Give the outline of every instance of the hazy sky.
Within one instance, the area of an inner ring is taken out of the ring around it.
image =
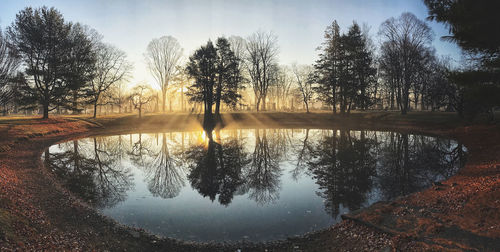
[[[280,52],[279,56],[281,65],[295,62],[302,64],[312,64],[317,57],[316,48],[322,43],[324,30],[333,20],[337,20],[342,30],[346,31],[355,19],[360,24],[365,23],[370,26],[374,41],[378,46],[379,40],[377,34],[380,24],[388,18],[397,16],[406,11],[414,13],[419,19],[427,18],[427,9],[421,0],[352,0],[348,1],[334,0],[327,1],[305,0],[272,0],[268,1],[246,0],[193,0],[189,1],[171,0],[55,0],[0,0],[0,25],[2,29],[11,24],[19,10],[27,6],[38,7],[45,5],[50,7],[54,6],[62,13],[67,21],[83,23],[95,29],[104,36],[104,41],[112,44],[125,51],[134,67],[132,83],[144,80],[150,82],[154,81],[145,66],[143,54],[150,40],[166,35],[175,36],[184,49],[185,59],[196,49],[210,38],[214,40],[219,36],[237,35],[245,37],[258,30],[273,31],[278,37]],[[434,45],[439,55],[448,55],[458,60],[460,51],[456,45],[438,39],[444,35],[448,35],[447,29],[441,24],[429,22],[435,34]]]

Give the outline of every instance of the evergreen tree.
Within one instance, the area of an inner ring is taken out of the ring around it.
[[[72,97],[68,91],[74,90],[81,85],[82,81],[87,79],[87,70],[92,64],[92,58],[89,54],[89,44],[85,35],[74,25],[65,21],[61,13],[54,8],[43,7],[36,9],[28,7],[18,13],[14,22],[8,29],[9,40],[22,59],[24,70],[27,80],[23,95],[32,99],[37,100],[42,107],[44,119],[48,118],[49,111],[53,110],[62,106],[68,106]]]
[[[203,102],[204,106],[204,121],[203,125],[204,129],[211,131],[214,127],[216,122],[220,121],[220,105],[221,101],[231,106],[235,106],[241,97],[237,92],[240,87],[241,79],[241,75],[239,71],[239,59],[235,57],[230,48],[229,42],[224,38],[217,39],[217,48],[209,40],[206,45],[198,49],[189,59],[186,69],[187,73],[196,81],[188,88],[187,94],[191,101],[196,102]],[[216,105],[215,114],[215,120],[212,112],[214,103]]]
[[[452,1],[423,0],[429,9],[429,19],[444,23],[448,26],[449,30],[452,35],[444,38],[455,42],[475,59],[477,59],[476,65],[472,68],[452,74],[452,80],[460,85],[464,92],[464,107],[468,115],[472,117],[479,112],[488,112],[493,120],[495,106],[500,106],[500,33],[494,31],[490,28],[500,26],[500,19],[498,15],[498,1],[492,0],[487,0],[479,2],[470,0]]]
[[[336,106],[336,95],[338,79],[338,70],[340,50],[340,28],[335,20],[331,25],[326,28],[324,36],[325,40],[319,50],[321,50],[319,57],[314,66],[315,68],[315,81],[317,84],[315,90],[318,95],[318,99],[324,103],[331,106],[335,115],[337,111]]]
[[[368,89],[375,83],[375,78],[376,70],[373,66],[373,56],[368,46],[367,37],[363,35],[359,26],[357,23],[353,23],[347,34],[340,34],[340,30],[338,24],[334,21],[332,25],[328,27],[325,33],[325,41],[320,53],[319,59],[314,66],[316,70],[314,76],[315,81],[318,85],[315,88],[319,98],[323,102],[333,107],[333,113],[337,112],[336,108],[338,103],[341,114],[349,113],[353,107],[358,107],[362,109],[367,109],[371,104],[372,97]]]

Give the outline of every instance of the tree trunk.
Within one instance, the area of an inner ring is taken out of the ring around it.
[[[97,110],[97,101],[94,102],[93,119],[94,118],[96,118]]]
[[[166,89],[162,90],[162,112],[165,113],[166,105]]]
[[[425,109],[424,95],[422,92],[421,97],[421,111],[424,111]]]
[[[395,94],[394,90],[391,90],[390,93],[390,102],[389,100],[390,104],[390,110],[394,110],[394,92]]]
[[[220,76],[217,85],[215,101],[216,105],[215,110],[215,123],[221,122],[220,121],[220,110],[221,104],[222,86],[222,80]]]
[[[418,104],[419,96],[418,94],[415,94],[414,101],[414,106],[415,112],[418,108]]]
[[[184,96],[184,88],[182,87],[184,87],[182,84],[181,89],[181,109],[183,113],[185,111]]]
[[[49,117],[49,113],[48,115],[49,109],[49,103],[48,101],[44,101],[43,106],[43,115],[42,119],[48,119]]]
[[[73,92],[72,111],[73,109],[72,114],[74,115],[79,114],[78,110],[77,106],[78,108],[77,98],[78,100],[78,93],[75,89]]]

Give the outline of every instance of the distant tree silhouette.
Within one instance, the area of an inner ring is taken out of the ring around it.
[[[194,53],[189,59],[186,69],[187,73],[195,80],[193,84],[188,87],[187,95],[192,102],[201,102],[204,106],[204,116],[203,127],[209,131],[214,128],[213,113],[212,108],[214,101],[214,88],[216,81],[216,70],[217,52],[211,41],[208,41],[206,45],[202,46],[194,52]]]
[[[135,108],[137,109],[139,114],[139,118],[143,117],[142,116],[143,106],[153,100],[153,96],[151,88],[148,85],[144,84],[139,84],[132,89],[132,92],[130,96],[130,99]]]
[[[2,113],[5,115],[7,111],[6,105],[14,99],[15,91],[14,83],[14,79],[20,63],[20,59],[15,51],[12,47],[8,45],[8,42],[2,30],[0,28],[0,105],[2,108]]]
[[[162,96],[162,112],[165,112],[165,102],[170,83],[180,72],[178,67],[182,57],[183,50],[178,41],[173,36],[163,36],[158,39],[154,39],[149,43],[144,55],[148,68],[156,81],[161,90]]]
[[[98,105],[99,106],[105,105],[109,103],[113,103],[111,97],[107,102],[103,102],[103,96],[110,96],[109,91],[120,82],[125,81],[133,66],[126,60],[126,53],[108,44],[98,43],[95,45],[96,61],[93,71],[93,77],[88,88],[88,94],[90,98],[90,101],[93,106],[93,117],[96,118]]]
[[[313,81],[312,77],[313,69],[312,67],[306,65],[298,66],[295,64],[292,65],[292,70],[295,76],[295,81],[297,84],[302,97],[302,100],[306,108],[306,112],[309,113],[309,104],[312,99],[314,94],[313,89]]]
[[[402,115],[407,114],[410,107],[410,91],[416,80],[415,76],[422,64],[422,61],[427,55],[433,35],[431,29],[426,23],[418,19],[415,15],[405,12],[400,17],[387,19],[380,27],[379,34],[383,37],[382,52],[382,63],[381,67],[385,69],[395,89],[391,94],[392,97],[395,93]]]
[[[246,57],[247,55],[246,63],[247,69],[251,78],[251,85],[254,92],[256,102],[256,109],[258,112],[262,103],[262,110],[266,110],[266,100],[269,88],[275,81],[278,68],[277,65],[278,49],[277,40],[277,36],[270,32],[268,33],[259,31],[249,36],[246,45],[247,52]]]

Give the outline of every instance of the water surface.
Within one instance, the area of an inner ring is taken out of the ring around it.
[[[159,235],[193,241],[236,241],[240,240],[261,241],[282,239],[325,228],[340,221],[340,215],[372,204],[381,200],[387,200],[421,190],[454,174],[465,163],[465,148],[456,141],[427,136],[386,132],[339,130],[293,129],[240,129],[214,132],[211,140],[202,132],[172,132],[149,134],[134,134],[80,139],[51,146],[44,155],[46,164],[57,176],[64,186],[103,213],[124,224],[145,229]]]

